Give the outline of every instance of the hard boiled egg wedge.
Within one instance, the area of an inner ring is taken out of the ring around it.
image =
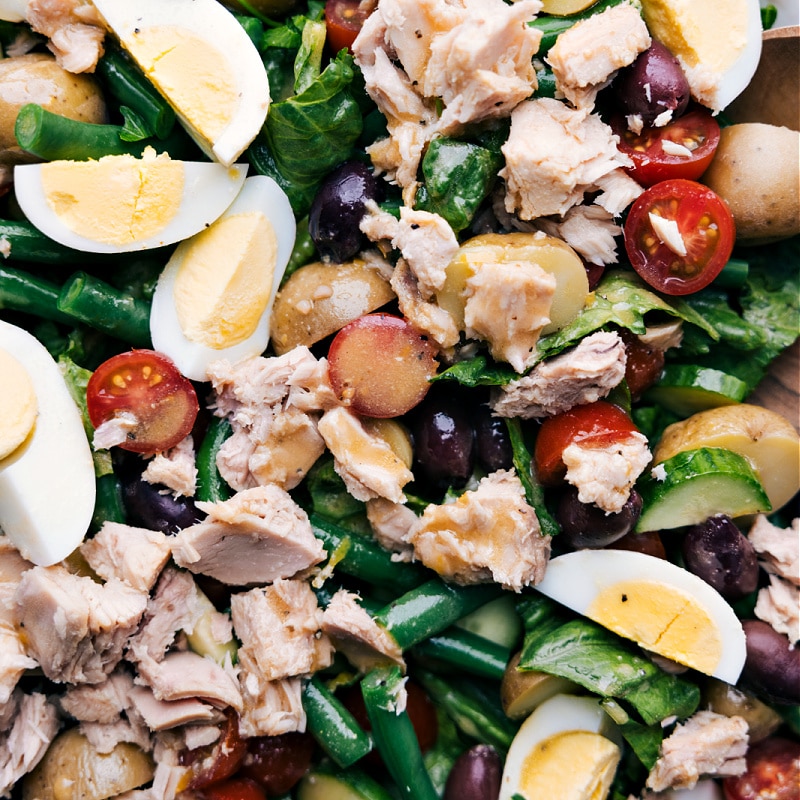
[[[747,87],[757,68],[762,47],[762,31],[759,0],[642,0],[643,17],[653,37],[661,42],[679,60],[688,80],[693,98],[716,112],[723,110]]]
[[[621,754],[619,732],[596,698],[559,694],[543,702],[521,725],[510,746],[503,771],[499,800],[510,800],[516,794],[528,800],[603,800],[607,797]]]
[[[78,409],[71,396],[57,364],[43,345],[27,331],[0,320],[0,366],[3,376],[3,398],[0,402],[0,528],[26,558],[38,565],[47,566],[66,558],[82,541],[91,521],[95,502],[95,476],[91,450]]]
[[[741,624],[730,605],[709,585],[699,577],[663,559],[637,552],[608,549],[576,551],[551,559],[544,578],[536,587],[543,594],[584,615],[619,635],[632,640],[647,650],[732,684],[736,683],[745,662],[745,635]]]
[[[254,176],[247,179],[241,193],[220,218],[205,230],[180,244],[160,276],[152,301],[150,323],[152,341],[155,348],[169,356],[185,376],[193,380],[206,381],[208,364],[220,358],[234,361],[264,352],[269,340],[269,323],[273,301],[293,248],[295,236],[295,219],[287,196],[273,180],[265,176]]]
[[[116,253],[142,250],[172,244],[193,235],[215,221],[233,201],[241,189],[247,174],[246,164],[227,168],[218,163],[178,161],[147,147],[141,159],[128,155],[115,155],[87,161],[62,161],[16,166],[14,172],[14,187],[19,205],[28,220],[47,236],[63,245],[87,252]]]
[[[94,0],[94,4],[108,28],[119,40],[156,88],[170,103],[186,130],[209,157],[227,165],[234,163],[256,136],[266,119],[270,101],[269,83],[261,57],[250,38],[231,12],[216,0]]]

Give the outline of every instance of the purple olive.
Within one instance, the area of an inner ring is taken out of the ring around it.
[[[661,42],[653,40],[651,46],[640,54],[632,64],[620,70],[613,82],[613,89],[619,105],[625,114],[640,116],[645,125],[651,125],[663,112],[672,111],[671,119],[675,119],[685,112],[690,100],[690,87],[680,64]]]
[[[478,744],[465,751],[456,761],[448,777],[442,800],[497,800],[500,791],[502,772],[500,756],[494,748],[485,744]]]
[[[475,441],[478,461],[488,472],[511,468],[513,461],[513,455],[511,443],[508,433],[505,420],[499,417],[493,416],[487,405],[481,404],[476,407],[474,415],[474,421]]]
[[[793,647],[788,637],[774,630],[771,625],[761,620],[747,620],[743,622],[746,639],[746,660],[742,676],[744,682],[750,686],[756,694],[774,702],[800,705],[800,647]]]
[[[636,490],[632,490],[624,506],[619,512],[608,514],[597,505],[583,503],[578,500],[578,489],[569,485],[563,492],[559,500],[555,515],[566,540],[573,549],[594,548],[602,548],[620,539],[632,530],[641,512],[642,506],[642,497]]]
[[[755,591],[758,583],[759,569],[755,548],[728,516],[713,516],[702,523],[689,528],[683,540],[682,551],[686,568],[709,584],[728,600],[737,600]]]
[[[308,218],[309,234],[321,256],[342,263],[356,256],[362,248],[364,237],[359,227],[368,200],[379,201],[381,193],[381,185],[369,169],[363,162],[353,160],[342,163],[327,176],[320,186],[311,205]]]

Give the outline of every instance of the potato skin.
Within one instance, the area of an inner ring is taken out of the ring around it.
[[[106,122],[107,116],[105,102],[96,80],[91,75],[70,73],[58,65],[54,57],[43,53],[30,53],[0,60],[0,164],[12,164],[33,159],[18,147],[14,133],[14,128],[19,108],[28,103],[35,103],[54,113],[77,120],[94,123]]]
[[[800,233],[800,133],[787,128],[761,123],[741,123],[722,128],[719,146],[713,161],[700,180],[718,194],[728,203],[735,221],[738,245],[754,245],[779,240]]]

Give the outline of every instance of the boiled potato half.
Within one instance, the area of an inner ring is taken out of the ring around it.
[[[0,164],[13,164],[32,159],[18,147],[14,131],[17,115],[21,106],[31,103],[39,104],[48,111],[83,122],[102,123],[106,121],[106,108],[104,99],[97,83],[91,75],[70,73],[57,64],[55,58],[43,53],[29,53],[0,60]]]
[[[800,233],[800,132],[783,127],[760,123],[741,123],[722,128],[720,142],[712,163],[700,180],[727,201],[734,218],[737,244],[752,245],[783,239]]]

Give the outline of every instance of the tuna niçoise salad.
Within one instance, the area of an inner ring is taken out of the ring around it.
[[[0,0],[0,796],[20,800],[329,800],[595,800],[796,798],[800,779],[800,533],[796,375],[777,380],[800,331],[798,119],[748,116],[742,108],[758,87],[760,58],[778,12],[746,0]]]

